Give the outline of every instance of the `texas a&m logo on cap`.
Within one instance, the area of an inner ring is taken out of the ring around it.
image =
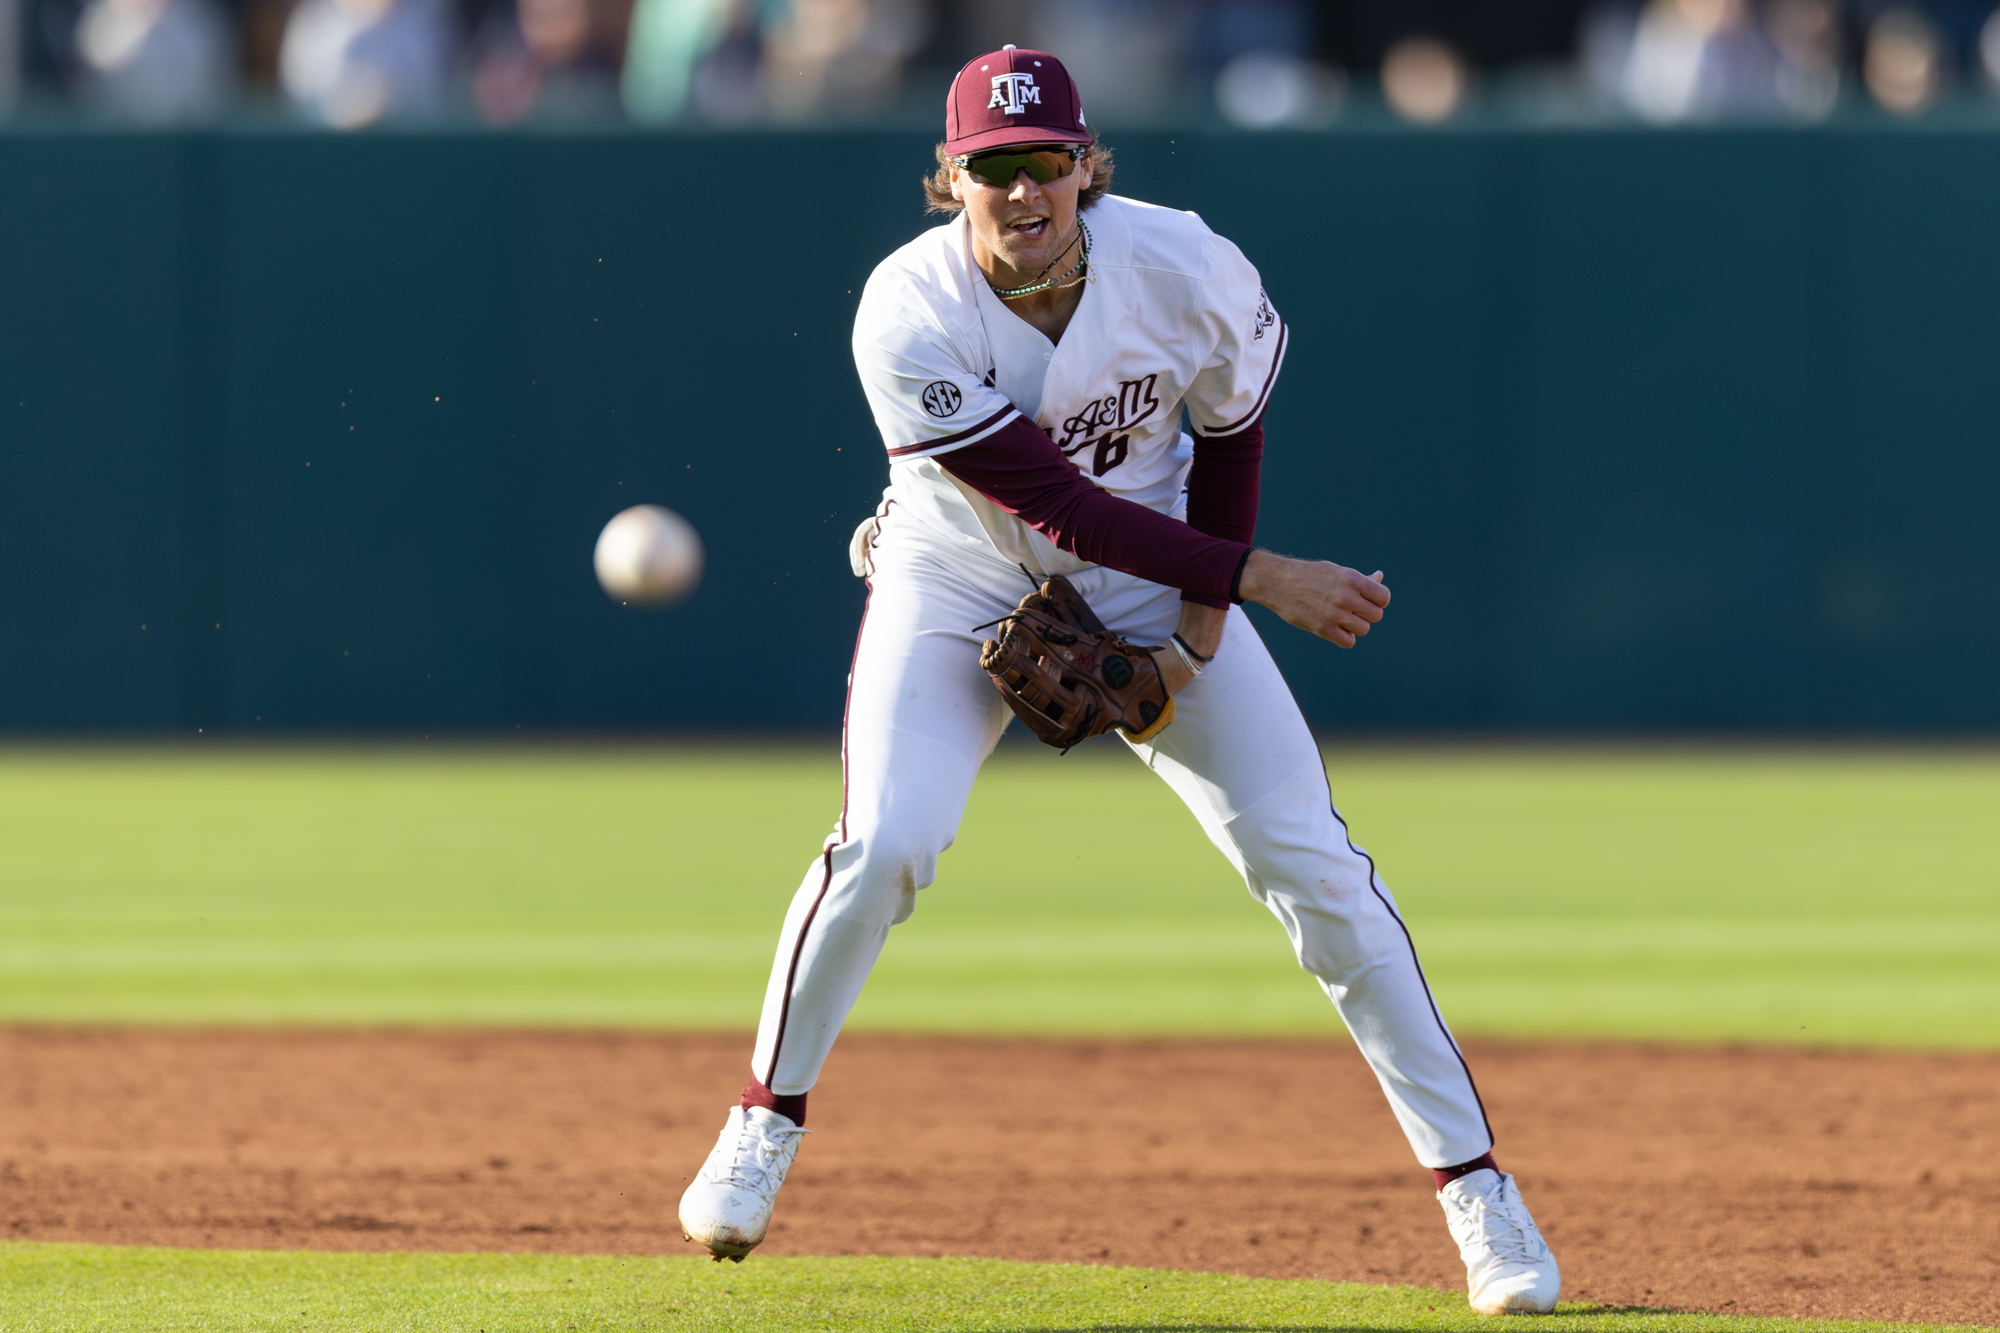
[[[998,74],[991,79],[992,92],[988,109],[998,108],[1008,115],[1023,115],[1031,104],[1040,105],[1041,91],[1030,72]]]
[[[1049,52],[1008,46],[969,61],[953,80],[946,104],[946,154],[954,156],[984,152],[1021,144],[1089,144],[1092,140],[1075,83],[1059,59]]]

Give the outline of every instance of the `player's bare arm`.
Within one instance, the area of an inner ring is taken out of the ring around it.
[[[1308,561],[1285,557],[1262,549],[1251,552],[1238,585],[1243,599],[1265,605],[1289,623],[1348,649],[1382,619],[1391,597],[1380,570],[1371,575],[1327,561]]]
[[[1391,597],[1380,570],[1371,575],[1329,562],[1299,560],[1258,549],[1248,559],[1239,588],[1244,600],[1266,605],[1288,622],[1344,647],[1351,647],[1381,620]],[[1182,605],[1178,634],[1194,652],[1210,658],[1219,651],[1227,610],[1188,601]],[[1169,693],[1179,693],[1195,676],[1174,651],[1164,650],[1154,655]]]
[[[1190,649],[1205,658],[1213,658],[1219,651],[1228,610],[1193,602],[1183,602],[1177,633]],[[1172,648],[1166,648],[1152,654],[1169,694],[1177,694],[1194,679],[1194,673]]]

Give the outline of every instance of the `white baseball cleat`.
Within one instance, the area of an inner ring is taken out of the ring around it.
[[[1455,1179],[1437,1194],[1446,1215],[1448,1226],[1466,1265],[1469,1301],[1474,1310],[1486,1315],[1551,1313],[1557,1302],[1561,1283],[1557,1264],[1521,1198],[1512,1176],[1484,1168]]]
[[[679,1218],[685,1238],[707,1246],[716,1262],[728,1258],[738,1263],[765,1238],[778,1191],[807,1131],[788,1118],[762,1107],[745,1108],[733,1107],[716,1144],[679,1203]]]

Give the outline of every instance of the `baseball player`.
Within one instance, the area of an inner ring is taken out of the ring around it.
[[[858,370],[888,454],[890,481],[878,512],[856,532],[851,560],[870,590],[851,668],[843,741],[845,792],[840,817],[796,895],[783,926],[753,1054],[752,1080],[679,1208],[686,1236],[735,1261],[759,1244],[804,1131],[807,1096],[892,927],[909,918],[954,835],[976,773],[1015,713],[1057,745],[1111,728],[1177,792],[1255,897],[1280,920],[1301,966],[1317,978],[1371,1066],[1420,1163],[1432,1169],[1448,1225],[1466,1263],[1471,1304],[1483,1313],[1550,1311],[1560,1274],[1514,1184],[1494,1163],[1492,1133],[1468,1067],[1439,1013],[1391,894],[1335,809],[1315,740],[1240,602],[1258,601],[1292,624],[1346,648],[1371,630],[1391,600],[1381,574],[1281,556],[1252,546],[1266,408],[1289,336],[1244,254],[1195,216],[1110,195],[1111,158],[1088,127],[1076,84],[1053,54],[1010,47],[971,60],[952,83],[929,203],[950,218],[883,260],[862,292],[852,343]]]

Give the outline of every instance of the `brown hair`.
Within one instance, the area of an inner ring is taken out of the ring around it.
[[[927,212],[948,214],[962,211],[964,205],[951,194],[951,157],[942,141],[936,145],[935,153],[938,164],[933,174],[922,180]],[[1078,212],[1091,208],[1110,191],[1114,167],[1113,150],[1093,130],[1088,152],[1093,170],[1093,179],[1090,185],[1078,193]]]

